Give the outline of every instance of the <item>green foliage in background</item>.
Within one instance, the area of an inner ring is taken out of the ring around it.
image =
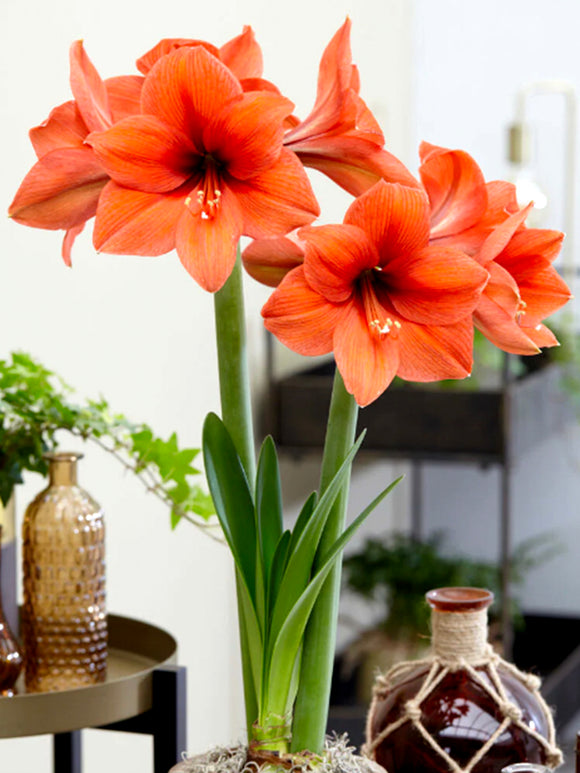
[[[95,443],[112,455],[127,469],[134,473],[150,492],[159,498],[169,507],[173,527],[182,517],[200,526],[207,526],[207,520],[214,512],[211,497],[191,480],[201,473],[192,464],[200,449],[193,448],[180,449],[175,432],[167,441],[157,437],[147,424],[130,422],[123,414],[113,413],[105,398],[76,403],[73,390],[58,376],[24,352],[11,354],[10,359],[0,361],[0,500],[6,505],[16,484],[21,483],[23,470],[46,475],[48,467],[43,455],[57,447],[56,433],[64,430],[75,436]]]
[[[495,562],[478,561],[464,556],[447,554],[442,550],[443,538],[440,533],[422,541],[401,533],[395,533],[387,537],[367,539],[360,550],[345,557],[343,565],[347,587],[365,598],[383,602],[385,610],[384,619],[376,626],[395,637],[414,635],[416,632],[425,633],[429,630],[430,609],[425,602],[425,592],[435,588],[455,586],[481,587],[491,590],[497,599],[491,614],[498,618],[501,605],[501,567]],[[516,585],[522,582],[527,571],[556,555],[561,550],[551,535],[542,534],[524,541],[513,551],[510,562],[510,580]],[[520,617],[517,605],[512,601],[514,620]]]

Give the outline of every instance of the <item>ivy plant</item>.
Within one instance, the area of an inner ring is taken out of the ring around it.
[[[15,485],[21,483],[24,470],[45,475],[49,467],[43,455],[57,447],[57,433],[64,430],[74,436],[93,443],[115,457],[123,467],[133,472],[145,487],[169,507],[173,527],[183,518],[201,527],[209,527],[208,518],[215,513],[211,498],[194,480],[201,472],[192,464],[200,450],[196,448],[180,448],[175,432],[166,440],[157,436],[147,424],[132,422],[120,413],[114,413],[105,398],[76,402],[74,390],[56,374],[25,353],[17,352],[0,361],[0,499],[5,505],[11,497]]]

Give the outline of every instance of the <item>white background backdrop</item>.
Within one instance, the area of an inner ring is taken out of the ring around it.
[[[580,10],[574,0],[462,2],[458,0],[295,0],[291,5],[257,0],[209,2],[111,0],[92,3],[79,0],[3,0],[0,9],[1,206],[6,210],[21,180],[35,159],[26,132],[45,118],[52,107],[68,99],[68,45],[79,37],[103,77],[134,71],[133,61],[163,36],[206,38],[219,46],[251,23],[264,50],[266,73],[297,105],[297,114],[304,116],[313,104],[319,55],[348,13],[353,19],[353,55],[361,70],[362,93],[385,129],[389,147],[415,168],[415,149],[419,139],[467,149],[477,157],[489,178],[504,174],[504,128],[512,117],[513,95],[522,81],[552,75],[580,81],[576,39]],[[204,414],[218,409],[211,300],[186,274],[175,255],[152,259],[95,255],[88,233],[79,238],[73,254],[73,270],[66,270],[60,259],[60,235],[26,228],[0,219],[0,357],[15,349],[30,351],[87,396],[105,395],[115,409],[151,424],[161,435],[177,430],[182,445],[198,445]],[[109,610],[147,620],[170,630],[179,640],[180,662],[188,667],[190,751],[237,739],[243,734],[231,570],[225,551],[185,524],[170,532],[167,512],[99,452],[88,448],[80,472],[81,483],[105,506],[107,517]],[[149,739],[85,732],[85,773],[152,770]],[[473,507],[472,485],[490,486],[463,476],[464,486],[449,483],[433,470],[432,523],[454,529],[466,507]],[[50,738],[0,741],[0,767],[11,773],[42,773],[50,770]],[[263,367],[261,323],[257,311],[267,294],[247,282],[252,365],[258,388]],[[368,463],[355,474],[353,500],[363,502],[392,471],[382,463]],[[323,182],[318,185],[326,219],[340,219],[347,200]],[[290,500],[305,478],[316,478],[309,461],[286,463],[294,482],[287,492]],[[561,525],[569,539],[578,540],[573,493],[566,496]],[[404,522],[405,491],[378,517],[381,525]],[[577,609],[580,584],[572,559],[567,576],[571,589],[562,606]],[[18,492],[19,513],[43,483],[33,476]],[[535,508],[527,532],[545,526],[546,513]],[[548,453],[559,462],[548,469],[551,477],[566,464],[561,447]],[[548,171],[559,168],[557,139],[549,148]],[[529,459],[531,476],[546,465],[546,453]],[[548,588],[541,603],[548,607],[565,596]],[[470,543],[471,529],[457,527],[458,540]],[[526,592],[532,600],[537,587],[532,576]],[[457,492],[453,502],[443,492],[451,486]],[[547,112],[558,123],[558,104]],[[519,511],[529,511],[525,498]]]

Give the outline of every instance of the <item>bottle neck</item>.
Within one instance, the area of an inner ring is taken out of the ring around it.
[[[73,486],[77,484],[77,462],[83,455],[75,453],[53,453],[45,455],[49,462],[49,481],[51,486]]]
[[[432,609],[432,645],[434,653],[441,661],[452,663],[461,660],[472,663],[485,659],[488,652],[488,639],[487,608],[474,611],[450,612],[444,612]]]

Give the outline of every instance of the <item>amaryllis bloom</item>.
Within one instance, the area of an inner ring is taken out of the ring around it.
[[[286,134],[284,144],[299,156],[304,165],[318,169],[346,190],[357,197],[380,179],[419,188],[419,183],[399,160],[384,149],[384,136],[372,113],[359,95],[360,84],[358,70],[352,63],[350,44],[350,22],[348,18],[335,35],[325,50],[320,63],[316,101],[313,109],[309,116]]]
[[[542,229],[521,229],[522,224],[529,213],[531,205],[507,219],[493,230],[478,253],[477,260],[490,273],[490,279],[476,308],[473,317],[475,325],[494,344],[505,351],[517,354],[538,354],[539,348],[557,345],[558,341],[550,330],[543,324],[543,320],[563,306],[572,297],[569,289],[552,264],[560,250],[563,234],[557,231]]]
[[[470,257],[453,248],[429,246],[429,205],[422,191],[381,181],[351,204],[343,224],[300,229],[299,235],[305,246],[304,264],[290,271],[262,309],[266,327],[291,349],[305,355],[320,355],[332,352],[347,389],[361,406],[369,404],[385,390],[396,375],[409,380],[421,382],[467,376],[471,371],[473,331],[471,318],[489,274]]]
[[[86,221],[95,215],[100,193],[110,177],[85,141],[90,131],[107,129],[116,121],[139,111],[141,87],[144,79],[140,76],[123,76],[102,81],[83,48],[82,41],[76,41],[70,49],[71,87],[74,99],[55,108],[44,123],[30,131],[30,138],[39,160],[25,177],[9,209],[9,215],[18,222],[30,226],[54,230],[65,229],[62,253],[65,264],[71,265],[71,249],[76,236],[82,231]]]
[[[442,148],[423,142],[420,147],[421,165],[419,171],[421,180],[429,198],[431,210],[431,241],[441,245],[454,246],[470,254],[475,254],[494,227],[505,221],[509,216],[519,210],[513,184],[502,181],[485,182],[483,174],[474,159],[466,151]]]
[[[232,72],[203,46],[181,47],[158,60],[145,79],[141,97],[142,115],[123,119],[107,131],[92,133],[87,140],[112,179],[101,193],[94,232],[95,248],[110,253],[158,256],[176,248],[183,265],[202,287],[213,292],[222,287],[234,265],[238,241],[242,234],[257,238],[284,233],[312,221],[320,211],[301,163],[292,152],[282,148],[283,122],[292,110],[292,103],[273,92],[245,92]]]

